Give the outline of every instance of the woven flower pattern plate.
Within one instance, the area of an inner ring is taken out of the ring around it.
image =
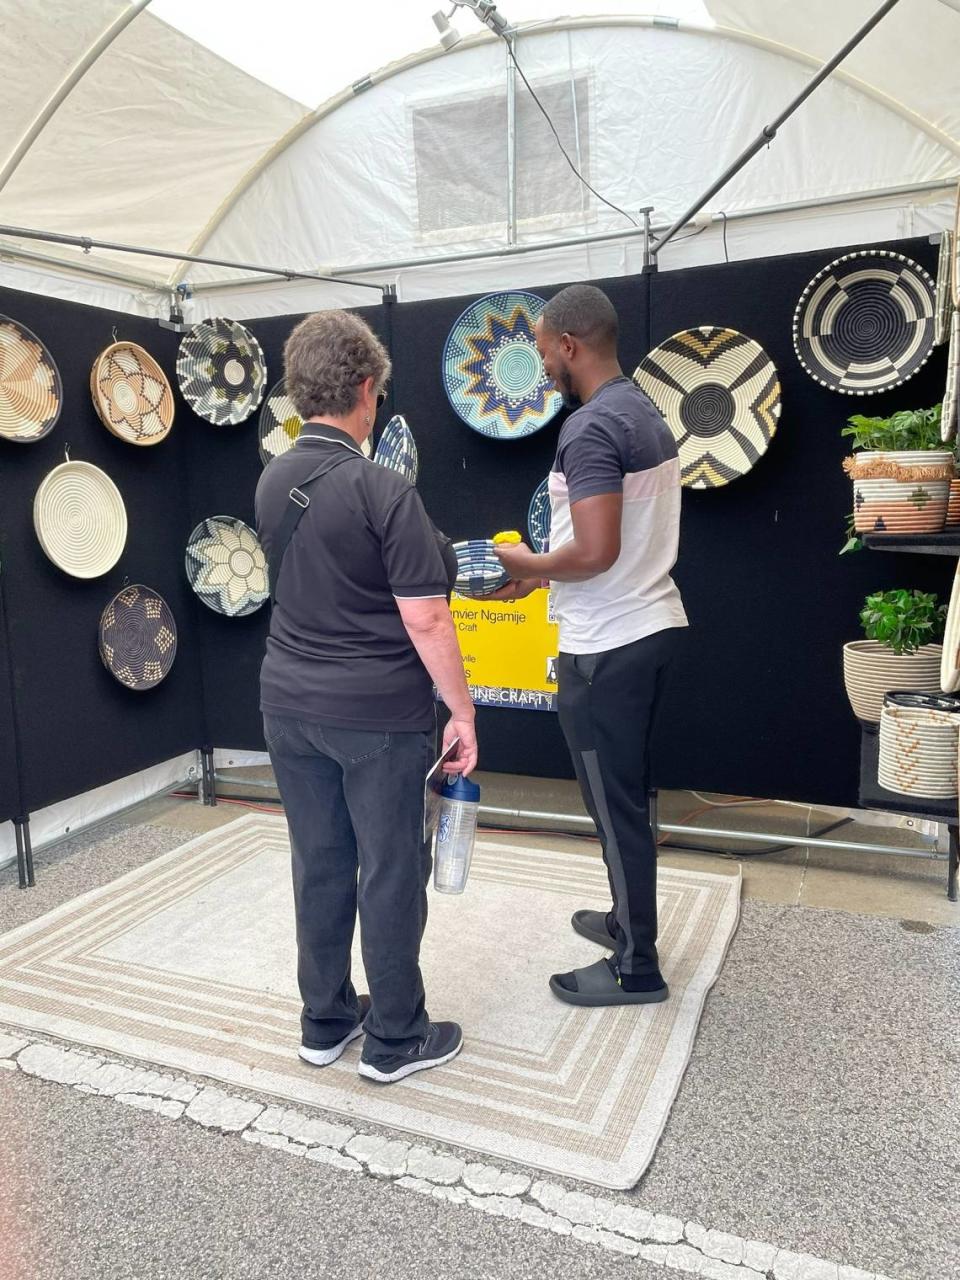
[[[238,518],[220,515],[204,519],[194,530],[187,545],[185,561],[187,576],[194,591],[206,605],[214,611],[232,617],[245,616],[258,610],[269,597],[267,565],[264,552],[254,531]]]
[[[252,333],[238,322],[223,318],[214,318],[197,323],[184,337],[179,348],[177,373],[181,394],[196,414],[216,425],[235,425],[245,421],[258,407],[265,392],[266,366],[261,347]]]
[[[105,667],[119,682],[136,691],[145,691],[153,688],[169,674],[175,659],[177,644],[177,630],[173,613],[163,597],[147,586],[135,584],[123,588],[108,604],[102,613],[99,630],[99,651]]]
[[[105,349],[97,358],[91,370],[91,392],[94,405],[103,424],[112,434],[129,443],[140,446],[149,446],[159,443],[168,435],[174,421],[174,402],[172,390],[165,374],[154,358],[143,348],[131,342],[117,342]]]
[[[59,417],[63,399],[60,374],[50,354],[40,339],[29,330],[8,317],[0,316],[0,438],[19,443],[32,443],[41,439],[52,431]]]
[[[545,304],[543,299],[529,291],[491,294],[470,305],[459,317],[448,336],[442,356],[442,377],[451,406],[467,425],[483,435],[503,440],[522,438],[537,431],[553,420],[563,401],[546,374],[534,341],[534,325]]]

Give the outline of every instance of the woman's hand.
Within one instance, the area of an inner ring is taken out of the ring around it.
[[[443,765],[444,772],[448,774],[462,774],[467,777],[477,766],[478,750],[475,728],[475,718],[471,709],[471,714],[451,717],[444,729],[441,754],[446,751],[455,738],[460,738],[454,757]]]

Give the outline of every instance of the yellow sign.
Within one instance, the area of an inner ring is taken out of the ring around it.
[[[512,602],[475,600],[453,594],[450,607],[457,633],[471,694],[476,704],[551,711],[556,709],[557,679],[558,627],[552,612],[550,592],[539,588],[524,599]]]

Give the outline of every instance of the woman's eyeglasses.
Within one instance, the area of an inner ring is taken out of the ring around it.
[[[387,396],[386,390],[382,390],[377,393],[376,404],[377,410],[385,403]]]

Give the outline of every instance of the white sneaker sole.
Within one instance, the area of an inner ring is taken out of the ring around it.
[[[412,1061],[392,1072],[382,1072],[372,1065],[361,1061],[358,1067],[358,1073],[364,1077],[382,1083],[389,1083],[401,1080],[414,1073],[445,1064],[457,1056],[463,1047],[463,1037],[452,1051],[440,1057]]]
[[[320,1067],[329,1065],[339,1059],[349,1044],[364,1034],[362,1024],[358,1024],[341,1042],[327,1049],[314,1049],[301,1045],[298,1052],[300,1058],[312,1065]]]

